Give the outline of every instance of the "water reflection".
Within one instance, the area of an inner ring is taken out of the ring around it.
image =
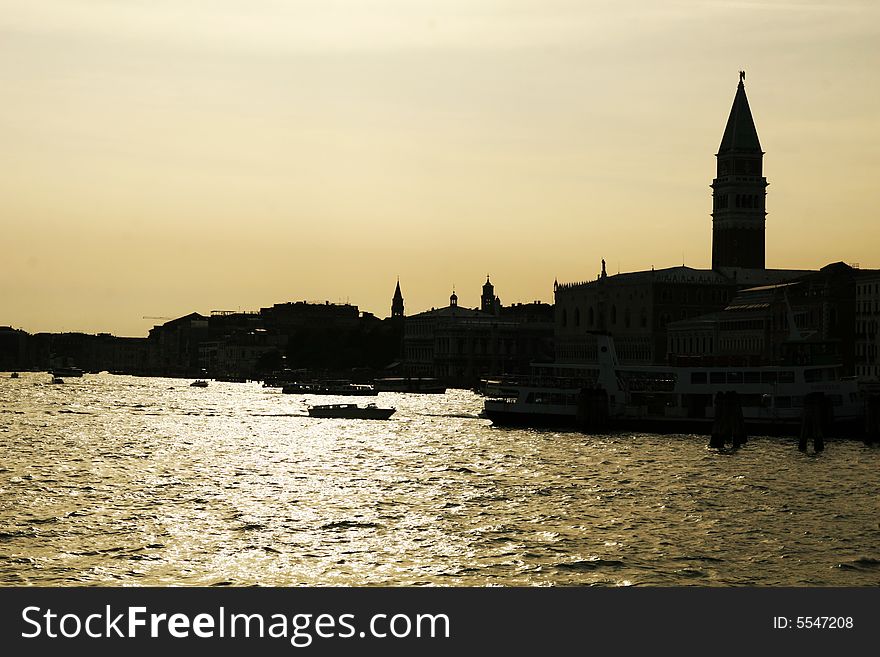
[[[189,387],[189,381],[94,375],[61,385],[44,385],[48,375],[25,374],[0,386],[0,584],[387,585],[876,585],[880,576],[878,501],[871,482],[876,481],[879,454],[857,442],[835,442],[819,457],[798,453],[794,442],[757,438],[735,455],[707,450],[705,437],[603,436],[493,428],[478,416],[481,398],[459,390],[442,396],[381,393],[380,401],[399,410],[388,422],[307,418],[302,396],[283,395],[255,384],[213,383],[203,389]]]

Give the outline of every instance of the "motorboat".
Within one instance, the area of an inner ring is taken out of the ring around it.
[[[368,404],[365,406],[359,406],[356,404],[326,404],[324,405],[316,405],[308,407],[308,413],[310,417],[322,418],[338,418],[361,419],[388,420],[397,410],[393,408],[380,408],[373,404]]]
[[[204,380],[195,380],[189,385],[192,387],[201,387],[203,388],[208,386],[208,382]]]

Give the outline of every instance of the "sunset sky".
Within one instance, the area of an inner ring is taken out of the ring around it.
[[[595,278],[604,257],[610,273],[679,265],[710,266],[711,189],[716,153],[742,68],[747,71],[746,90],[765,154],[768,268],[817,268],[837,260],[880,269],[880,4],[874,0],[781,1],[617,0],[0,0],[0,214],[3,264],[0,280],[0,323],[31,331],[87,331],[143,336],[158,319],[197,311],[253,309],[289,300],[348,301],[385,318],[399,276],[408,314],[447,304],[453,284],[463,306],[475,307],[488,272],[503,303],[552,300],[552,283]]]

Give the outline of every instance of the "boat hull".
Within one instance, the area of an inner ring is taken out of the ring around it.
[[[369,407],[365,408],[355,407],[347,407],[320,406],[308,408],[309,417],[322,418],[353,419],[387,420],[395,413],[396,409],[390,408],[383,408]]]

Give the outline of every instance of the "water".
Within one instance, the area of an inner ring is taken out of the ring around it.
[[[381,393],[376,402],[399,409],[387,422],[307,418],[303,396],[287,395],[252,384],[216,383],[204,389],[190,388],[188,380],[92,375],[51,386],[48,374],[27,373],[17,380],[0,378],[0,585],[535,585],[860,586],[880,584],[880,504],[877,493],[880,452],[855,441],[830,442],[823,454],[801,454],[792,440],[755,438],[734,454],[706,449],[706,437],[637,435],[589,436],[577,433],[498,429],[478,417],[482,399],[466,391],[451,391],[442,396]]]

